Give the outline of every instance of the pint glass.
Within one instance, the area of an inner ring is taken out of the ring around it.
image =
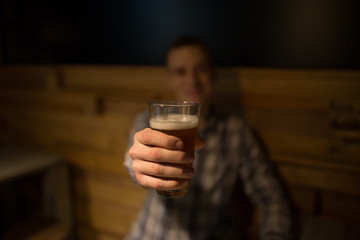
[[[199,117],[199,113],[200,107],[198,103],[196,103],[185,101],[159,101],[155,102],[149,102],[149,117],[150,127],[155,130],[160,131],[168,135],[172,135],[177,137],[183,141],[184,146],[183,151],[189,154],[194,154],[195,140]],[[172,198],[176,198],[184,196],[188,191],[188,186],[182,189],[174,190],[157,190],[157,193],[163,196]]]

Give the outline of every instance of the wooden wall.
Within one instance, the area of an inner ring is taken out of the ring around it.
[[[146,103],[150,100],[171,98],[171,94],[166,93],[165,70],[161,67],[95,66],[75,66],[57,65],[55,66],[0,66],[0,142],[25,146],[61,154],[67,158],[73,169],[73,179],[75,210],[76,233],[79,239],[121,239],[127,233],[144,199],[146,192],[133,185],[123,165],[123,156],[126,148],[130,126],[136,113],[147,107]],[[332,218],[345,223],[360,225],[360,71],[324,71],[241,68],[219,68],[214,99],[231,107],[243,106],[249,122],[257,131],[263,140],[270,157],[276,166],[299,212],[304,215],[321,216]]]
[[[223,100],[225,91],[229,97],[229,103],[237,94],[241,94],[243,104],[249,123],[256,129],[263,140],[271,159],[276,165],[289,190],[296,207],[302,214],[329,217],[348,223],[360,225],[360,97],[360,72],[351,71],[316,71],[294,70],[256,69],[241,69],[225,69],[226,74],[232,73],[224,83],[232,83],[232,87],[225,86],[219,90],[219,95]]]

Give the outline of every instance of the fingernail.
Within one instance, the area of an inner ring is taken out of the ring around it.
[[[177,141],[176,144],[176,148],[180,150],[183,149],[184,146],[182,141]]]

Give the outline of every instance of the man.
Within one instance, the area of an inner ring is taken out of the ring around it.
[[[243,118],[236,114],[218,114],[209,101],[214,80],[214,69],[209,51],[201,40],[190,36],[177,39],[168,52],[167,59],[168,82],[170,90],[175,91],[177,99],[199,102],[201,106],[201,114],[199,124],[199,132],[203,139],[199,137],[196,142],[196,157],[187,155],[181,150],[183,145],[180,139],[149,129],[148,117],[147,113],[143,113],[137,118],[131,135],[129,153],[126,154],[125,164],[134,180],[145,189],[150,189],[148,197],[136,223],[130,233],[127,239],[163,239],[167,240],[171,239],[240,239],[245,234],[238,231],[239,227],[237,213],[231,205],[234,193],[242,190],[237,188],[237,181],[241,182],[246,195],[257,205],[261,213],[260,238],[268,240],[273,239],[290,239],[291,222],[289,205],[280,186],[262,152],[258,144],[247,127]],[[153,189],[168,190],[181,188],[189,184],[189,191],[185,197],[176,199],[165,198],[158,195]],[[194,168],[189,167],[189,162],[193,162]]]

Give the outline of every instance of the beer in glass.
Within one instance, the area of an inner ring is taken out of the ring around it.
[[[160,131],[168,135],[172,135],[177,137],[182,140],[184,145],[183,150],[188,154],[194,154],[195,141],[199,117],[199,113],[200,107],[198,103],[196,103],[185,101],[160,101],[156,102],[149,102],[149,115],[150,127],[155,130]],[[163,196],[168,197],[175,198],[184,196],[188,191],[188,186],[182,189],[174,190],[157,190],[157,193]]]

